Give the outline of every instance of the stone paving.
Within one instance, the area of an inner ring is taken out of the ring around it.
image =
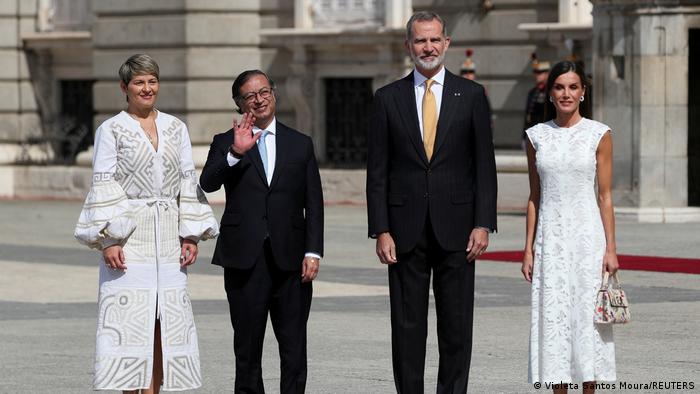
[[[97,269],[98,254],[79,245],[71,236],[81,205],[77,202],[0,201],[0,328],[0,393],[90,393],[96,317]],[[308,393],[394,393],[391,366],[389,307],[386,269],[374,257],[374,243],[366,238],[365,207],[356,206],[329,206],[326,215],[326,253],[314,290],[314,298],[309,325],[309,370]],[[625,271],[621,277],[632,302],[633,324],[616,328],[618,378],[615,389],[599,392],[700,392],[700,275]],[[474,338],[470,393],[524,393],[541,391],[526,383],[529,322],[529,287],[519,273],[519,264],[481,261],[477,263]],[[209,264],[214,242],[204,242],[198,263],[190,270],[190,288],[199,336],[204,385],[197,393],[229,393],[233,387],[234,367],[231,330],[220,268]],[[699,258],[700,224],[654,224],[618,223],[618,253]],[[499,233],[491,237],[491,250],[516,250],[523,246],[524,216],[500,215]],[[267,392],[278,393],[279,371],[275,338],[268,329],[264,359],[264,374]],[[426,368],[426,392],[435,392],[437,359],[434,315],[431,311]],[[653,384],[686,381],[686,390],[620,389],[621,384]],[[218,216],[223,206],[215,205]]]

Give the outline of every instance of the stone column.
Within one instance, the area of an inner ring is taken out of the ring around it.
[[[37,111],[37,105],[30,78],[30,74],[26,55],[22,48],[21,36],[23,32],[35,32],[36,5],[30,1],[0,0],[0,98],[0,149],[3,153],[0,157],[0,164],[14,163],[17,158],[17,145],[31,137],[37,137],[41,135],[41,128]]]
[[[591,13],[592,9],[592,4],[586,0],[559,0],[559,23],[578,24],[590,24],[592,21]]]
[[[312,4],[311,0],[294,0],[294,27],[298,29],[309,29],[313,27],[312,12],[311,13]]]
[[[653,221],[700,220],[700,213],[687,208],[687,202],[688,74],[688,28],[700,26],[700,6],[694,1],[595,0],[594,5],[594,34],[593,43],[595,100],[594,117],[611,126],[614,140],[614,166],[616,204],[623,208],[619,210],[638,220]]]
[[[411,0],[385,0],[385,27],[390,28],[403,28],[411,17],[413,10]]]
[[[313,68],[309,63],[309,55],[306,44],[301,43],[297,43],[291,47],[293,55],[291,63],[289,66],[289,74],[286,76],[283,93],[289,102],[287,105],[293,109],[295,120],[294,127],[298,130],[309,134],[313,137],[318,149],[324,147],[325,136],[318,132],[319,128],[314,126],[314,95],[317,91],[315,74]],[[321,157],[324,151],[321,151]]]
[[[21,144],[31,137],[41,137],[41,129],[35,97],[32,87],[27,59],[25,53],[22,49],[22,32],[35,32],[36,5],[33,1],[0,0],[0,98],[0,165],[0,197],[13,197],[15,193],[14,170],[11,165],[29,155],[36,156],[32,149],[23,149]]]

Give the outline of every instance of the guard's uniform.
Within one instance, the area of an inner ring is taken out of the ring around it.
[[[524,140],[525,136],[525,131],[536,124],[544,122],[546,102],[547,98],[546,89],[546,84],[539,84],[531,89],[528,93],[527,100],[525,119],[522,137]]]

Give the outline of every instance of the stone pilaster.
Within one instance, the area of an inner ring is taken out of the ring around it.
[[[30,137],[36,137],[41,135],[41,126],[37,112],[38,108],[32,84],[26,55],[22,48],[22,33],[35,31],[36,7],[36,1],[0,0],[0,98],[0,145],[5,153],[0,159],[0,164],[14,163],[19,157],[20,151],[18,144]]]
[[[687,170],[688,142],[688,28],[700,28],[700,6],[697,1],[670,0],[664,1],[618,0],[595,0],[594,5],[594,37],[593,42],[595,101],[594,116],[613,128],[615,156],[614,167],[616,198],[618,205],[639,208],[687,207],[688,174]]]

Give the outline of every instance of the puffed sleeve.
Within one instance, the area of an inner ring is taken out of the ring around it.
[[[186,126],[183,126],[182,131],[183,135],[181,139],[182,143],[180,155],[182,176],[179,199],[179,236],[197,242],[208,239],[215,238],[219,233],[218,224],[209,205],[205,195],[198,183],[192,155],[192,150],[189,135]]]
[[[93,175],[92,184],[87,196],[75,229],[74,235],[80,243],[99,250],[117,244],[124,245],[136,227],[126,194],[120,185],[113,177],[117,162],[117,155],[116,140],[113,133],[104,124],[96,131],[93,160]]]

